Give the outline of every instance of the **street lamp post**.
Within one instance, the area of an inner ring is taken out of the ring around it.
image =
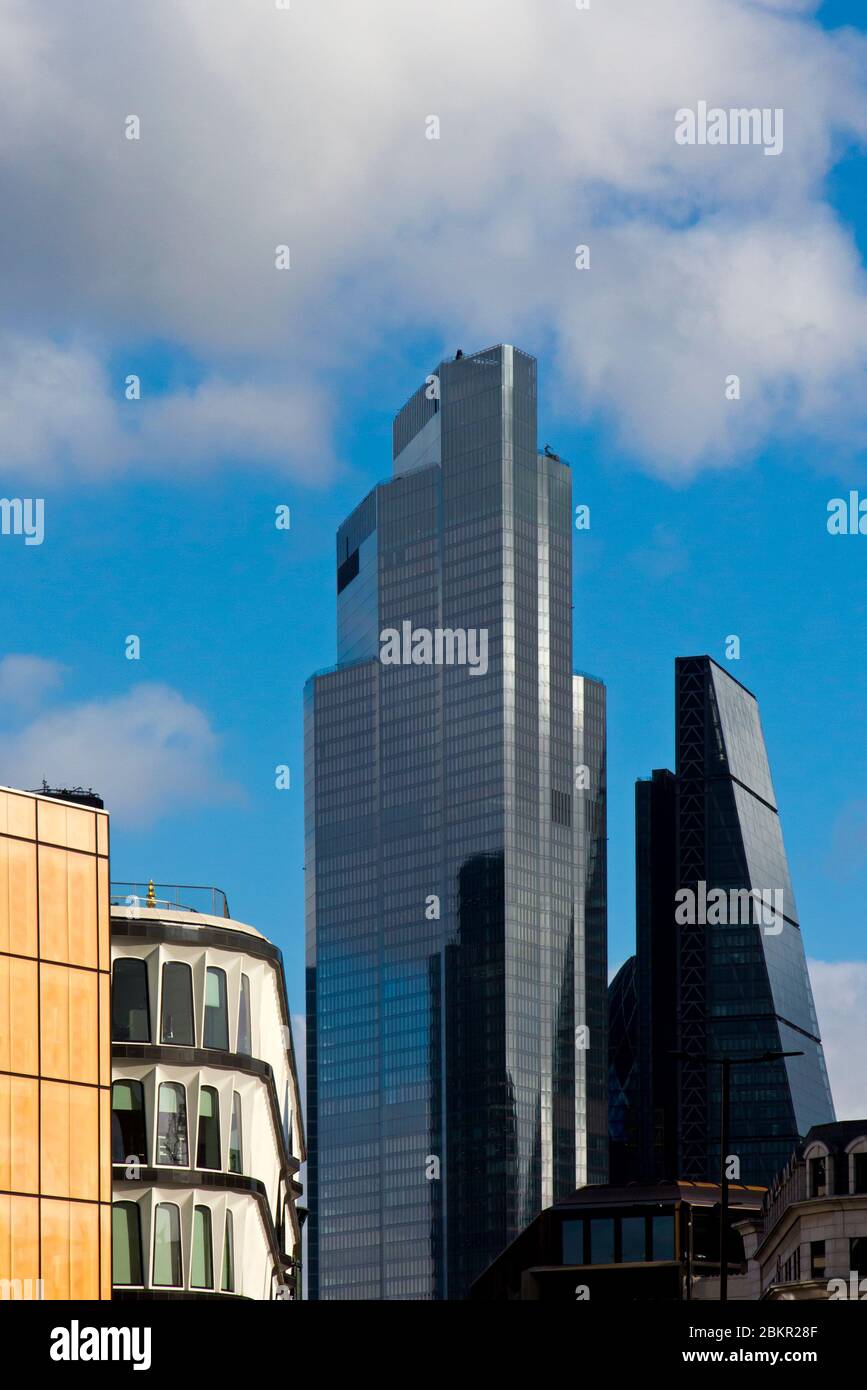
[[[728,1267],[727,1256],[728,1234],[728,1187],[727,1158],[729,1139],[731,1058],[723,1057],[721,1061],[720,1186],[720,1226],[719,1237],[720,1283],[719,1299],[723,1302],[727,1301],[727,1281]]]
[[[767,1051],[760,1055],[749,1057],[722,1057],[684,1052],[672,1053],[676,1059],[700,1062],[721,1065],[720,1165],[720,1222],[719,1239],[720,1285],[719,1301],[724,1302],[728,1301],[728,1263],[727,1259],[729,1198],[727,1164],[730,1122],[730,1090],[731,1070],[732,1066],[752,1064],[803,1055],[800,1051]]]

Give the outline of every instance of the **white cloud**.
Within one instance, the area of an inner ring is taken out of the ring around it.
[[[809,960],[809,968],[825,1055],[838,1119],[859,1119],[867,1117],[867,1005],[867,961],[829,962]]]
[[[292,443],[323,435],[324,409],[309,387],[325,371],[362,365],[368,353],[431,330],[451,346],[542,342],[566,411],[605,418],[623,445],[658,471],[681,477],[706,464],[739,460],[786,430],[835,436],[862,425],[859,382],[867,354],[867,291],[854,243],[824,203],[824,181],[841,139],[865,136],[864,38],[823,33],[798,1],[625,0],[579,12],[564,0],[440,0],[434,9],[400,0],[296,0],[290,11],[227,0],[154,0],[135,8],[101,0],[48,8],[7,0],[0,24],[0,174],[5,212],[0,235],[7,319],[16,338],[52,343],[81,332],[135,370],[135,343],[157,338],[184,344],[212,374],[197,396],[152,405],[136,446],[117,442],[118,408],[94,362],[78,349],[59,403],[40,394],[38,348],[26,355],[11,385],[0,376],[0,431],[35,469],[72,441],[70,463],[158,465],[166,445],[176,461],[209,459],[227,430],[222,458],[249,444],[251,463],[319,468],[316,452]],[[674,112],[697,103],[785,109],[785,149],[775,160],[755,148],[677,147]],[[730,372],[742,376],[742,401],[726,402],[722,382]],[[126,141],[122,124],[130,112],[141,117],[141,140]],[[591,244],[591,270],[575,271],[573,247]],[[292,270],[274,270],[274,247],[291,245]],[[441,119],[441,140],[423,137],[429,113]],[[262,406],[243,384],[267,381]]]
[[[48,659],[22,654],[10,654],[0,660],[0,716],[6,710],[32,710],[41,700],[44,694],[60,685],[64,669],[61,663]]]
[[[5,468],[57,475],[67,468],[84,477],[98,477],[136,467],[144,471],[172,474],[179,462],[195,469],[226,463],[265,466],[284,474],[302,474],[311,483],[326,481],[333,468],[325,400],[312,385],[293,382],[231,381],[213,375],[197,388],[149,397],[146,378],[141,400],[125,400],[124,376],[112,382],[97,350],[81,342],[63,345],[8,335],[0,341],[0,428]]]
[[[98,791],[110,813],[128,824],[142,824],[173,814],[186,805],[225,799],[237,793],[224,779],[219,768],[219,741],[205,714],[170,687],[160,684],[139,684],[122,696],[70,705],[38,716],[18,732],[0,734],[0,761],[7,786],[36,787],[45,779],[52,786],[86,786]]]

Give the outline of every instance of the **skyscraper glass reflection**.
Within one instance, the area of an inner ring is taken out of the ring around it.
[[[337,539],[338,665],[308,682],[305,698],[305,765],[308,1020],[309,1284],[313,1298],[463,1298],[473,1279],[542,1207],[586,1181],[605,1181],[607,1167],[606,1085],[605,692],[599,681],[572,672],[571,587],[572,504],[569,466],[536,448],[536,362],[515,348],[503,346],[441,364],[394,419],[394,478],[374,489],[339,529]]]

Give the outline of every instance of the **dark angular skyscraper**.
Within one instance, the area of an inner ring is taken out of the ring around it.
[[[307,683],[305,748],[308,1020],[309,1283],[312,1298],[427,1299],[464,1297],[472,1280],[542,1207],[586,1181],[605,1181],[607,1168],[606,1091],[605,692],[598,680],[573,674],[571,608],[572,480],[567,464],[536,449],[536,360],[508,346],[440,364],[394,421],[394,477],[374,490],[341,526],[337,536],[338,666]]]
[[[701,1059],[727,1056],[737,1059],[784,1051],[803,1055],[732,1067],[730,1154],[740,1157],[742,1182],[767,1184],[784,1164],[794,1144],[814,1125],[834,1121],[834,1112],[756,697],[707,656],[676,660],[676,722],[677,774],[656,770],[651,781],[638,783],[636,803],[639,1104],[638,1127],[639,1173],[642,1178],[716,1178],[719,1169],[720,1067]],[[690,1055],[677,1062],[674,1051]]]

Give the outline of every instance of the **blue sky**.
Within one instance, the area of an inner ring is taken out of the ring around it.
[[[75,190],[54,203],[60,245],[68,217],[71,268],[32,268],[20,242],[21,275],[9,277],[7,329],[60,355],[45,362],[36,425],[27,433],[28,392],[4,415],[4,495],[46,498],[46,543],[25,548],[20,537],[0,537],[0,657],[37,657],[34,666],[0,668],[0,782],[83,779],[105,792],[119,785],[112,830],[112,877],[216,884],[226,889],[234,915],[254,924],[284,949],[293,1013],[303,1011],[303,686],[308,674],[335,661],[334,529],[373,484],[390,473],[390,418],[444,353],[512,340],[540,361],[540,443],[551,442],[574,466],[574,501],[591,505],[591,531],[575,535],[575,666],[604,678],[609,690],[610,964],[633,950],[633,781],[673,761],[673,658],[707,652],[723,664],[726,635],[738,634],[743,658],[730,669],[759,699],[808,955],[848,973],[824,975],[820,996],[864,990],[867,877],[867,641],[867,538],[827,535],[827,500],[866,485],[862,418],[848,408],[863,373],[862,320],[841,327],[836,355],[825,352],[858,289],[867,247],[864,152],[850,128],[815,162],[806,194],[796,180],[775,194],[774,219],[808,233],[787,252],[801,267],[793,295],[824,294],[830,281],[809,219],[830,220],[853,260],[815,341],[818,408],[811,401],[812,364],[779,361],[758,381],[745,372],[744,431],[710,420],[688,414],[696,392],[688,327],[683,348],[666,346],[666,379],[655,380],[655,339],[640,339],[653,312],[667,326],[680,308],[671,298],[629,319],[617,285],[570,311],[596,328],[609,316],[634,329],[628,362],[612,369],[618,342],[590,362],[579,330],[546,315],[553,289],[529,260],[502,296],[468,284],[466,304],[414,299],[402,268],[398,312],[376,248],[369,277],[349,250],[358,191],[347,175],[344,237],[331,244],[330,295],[292,300],[306,338],[285,322],[257,330],[231,297],[205,310],[207,297],[159,282],[163,243],[147,258],[148,207],[159,222],[159,200],[111,209],[101,272],[73,273],[85,239]],[[149,403],[188,401],[205,382],[254,386],[250,447],[220,420],[141,415],[121,397],[127,373],[140,373]],[[592,241],[604,265],[605,225],[628,237],[658,197],[661,224],[674,195],[623,175],[625,208],[608,188]],[[721,211],[751,219],[766,200],[747,178],[710,192],[703,173],[687,190],[691,223],[718,224]],[[483,216],[473,202],[442,207],[417,244],[448,265],[457,233]],[[0,173],[33,196],[15,202],[23,226],[59,169],[46,155],[44,179],[8,164]],[[834,0],[818,16],[825,27],[866,26],[861,5]],[[149,109],[145,80],[113,100],[116,111]],[[92,388],[96,362],[104,394],[78,416],[66,398]],[[526,172],[526,148],[500,151],[505,178]],[[767,23],[816,27],[782,0]],[[578,202],[562,213],[567,231],[595,172],[577,171]],[[516,222],[503,231],[507,259],[528,233]],[[119,151],[93,180],[124,180]],[[183,154],[182,149],[155,155],[149,178]],[[291,506],[291,531],[274,528],[274,508]],[[290,765],[291,790],[275,790],[274,768]],[[126,635],[141,637],[141,660],[125,659]],[[329,352],[315,334],[316,311],[335,344]],[[765,351],[750,320],[751,363]],[[680,398],[688,433],[670,427]],[[392,210],[378,201],[372,226],[388,222]],[[297,414],[279,415],[284,391]],[[40,56],[45,83],[60,79]],[[101,4],[85,9],[95,31]]]

